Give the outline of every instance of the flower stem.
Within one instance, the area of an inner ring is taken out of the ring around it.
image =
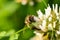
[[[24,28],[16,32],[17,33],[19,33],[27,29],[28,29],[28,27],[24,27]]]

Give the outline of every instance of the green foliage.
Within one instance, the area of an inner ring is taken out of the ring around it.
[[[43,13],[45,11],[43,10],[47,7],[49,0],[42,0],[44,1],[37,3],[39,2],[36,2],[33,0],[35,4],[32,6],[28,5],[30,4],[23,5],[20,3],[16,3],[15,0],[0,0],[0,40],[29,40],[33,35],[34,37],[33,30],[27,29],[23,31],[19,32],[21,33],[15,33],[18,31],[24,28],[25,24],[24,21],[26,16],[29,15],[37,15],[36,11],[40,9],[41,9]],[[60,2],[57,2],[60,0],[57,1],[55,0],[54,1],[53,3],[57,3],[60,5],[59,3],[60,3]],[[51,1],[52,2],[53,0]],[[51,3],[51,4],[52,4],[52,3]]]

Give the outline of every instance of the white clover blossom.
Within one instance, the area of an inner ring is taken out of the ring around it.
[[[46,32],[49,34],[49,32],[48,31],[52,32],[50,34],[52,34],[52,36],[49,37],[55,37],[53,36],[53,33],[55,33],[54,35],[60,35],[60,29],[59,28],[60,28],[60,7],[58,8],[58,5],[57,4],[54,6],[54,4],[52,5],[53,8],[52,8],[48,5],[47,9],[45,9],[45,14],[42,13],[41,10],[39,10],[37,11],[38,17],[39,19],[37,20],[37,18],[35,18],[37,21],[39,20],[40,24],[39,24],[39,27],[37,28],[42,29],[40,31],[43,31],[43,33]],[[42,36],[40,35],[41,34],[41,32],[38,33],[38,32],[34,32],[36,35],[39,35],[42,38],[42,40],[44,40],[43,37],[42,37],[43,35]],[[56,37],[57,38],[58,36]],[[58,31],[59,30],[59,31]],[[55,32],[56,32],[56,33]],[[39,37],[38,37],[39,38]],[[33,38],[32,39],[33,39]],[[53,39],[52,40],[53,40]]]
[[[42,25],[39,26],[42,30],[45,29],[47,23],[46,23],[47,21],[43,21],[48,19],[48,22],[51,22],[51,23],[48,23],[49,25],[48,25],[48,29],[50,29],[50,28],[52,29],[54,27],[55,28],[56,25],[56,22],[54,22],[53,20],[58,20],[59,19],[59,16],[58,15],[60,15],[60,13],[58,12],[58,5],[56,3],[55,8],[53,3],[53,10],[50,8],[50,6],[48,5],[47,9],[45,9],[45,14],[42,13],[41,10],[39,10],[37,12],[39,18],[42,19],[42,23],[41,23]],[[55,19],[55,16],[56,16],[56,19]],[[52,24],[52,23],[54,23]],[[60,11],[60,10],[59,11]],[[53,12],[52,11],[53,11]],[[52,12],[52,13],[51,13]],[[55,15],[56,14],[56,15]],[[50,25],[51,24],[51,25]],[[51,26],[51,27],[50,26]]]

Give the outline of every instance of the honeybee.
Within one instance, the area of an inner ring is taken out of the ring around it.
[[[38,22],[39,20],[39,18],[33,15],[28,15],[25,19],[25,24],[29,26],[31,23],[32,25],[33,26],[32,29],[36,29],[39,30],[38,25],[38,24],[37,20]],[[36,25],[34,25],[32,24],[33,22],[36,23],[37,21],[37,23]],[[30,26],[30,28],[31,28],[31,27]]]
[[[25,24],[30,28],[31,28],[30,25],[32,22],[35,22],[34,17],[34,15],[28,15],[25,19]]]

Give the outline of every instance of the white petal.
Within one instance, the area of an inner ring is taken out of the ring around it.
[[[38,17],[34,16],[34,19],[37,23],[37,21],[41,21],[40,20]]]
[[[42,25],[44,28],[46,25],[46,20],[43,20]]]
[[[60,31],[57,31],[57,34],[60,34]]]
[[[56,3],[54,11],[56,14],[57,17],[58,15],[58,5]]]
[[[54,23],[53,21],[53,26],[55,29],[56,24],[56,20]]]
[[[55,10],[57,13],[58,9],[58,4],[56,4],[55,6]]]
[[[53,11],[55,8],[54,7],[54,3],[52,6],[53,6]]]
[[[39,25],[40,29],[43,31],[45,31],[46,27],[45,29],[45,26]]]
[[[59,8],[59,15],[60,13],[60,6]]]
[[[41,34],[36,31],[33,32],[37,35],[39,35]]]
[[[51,22],[48,26],[48,30],[52,30],[53,28],[52,29],[52,25]]]
[[[46,18],[50,15],[51,11],[51,9],[49,5],[46,10],[45,8],[45,12]]]
[[[52,21],[52,17],[49,17],[49,21]]]
[[[40,9],[39,11],[38,9],[37,13],[39,18],[42,19],[43,15],[43,14]]]

